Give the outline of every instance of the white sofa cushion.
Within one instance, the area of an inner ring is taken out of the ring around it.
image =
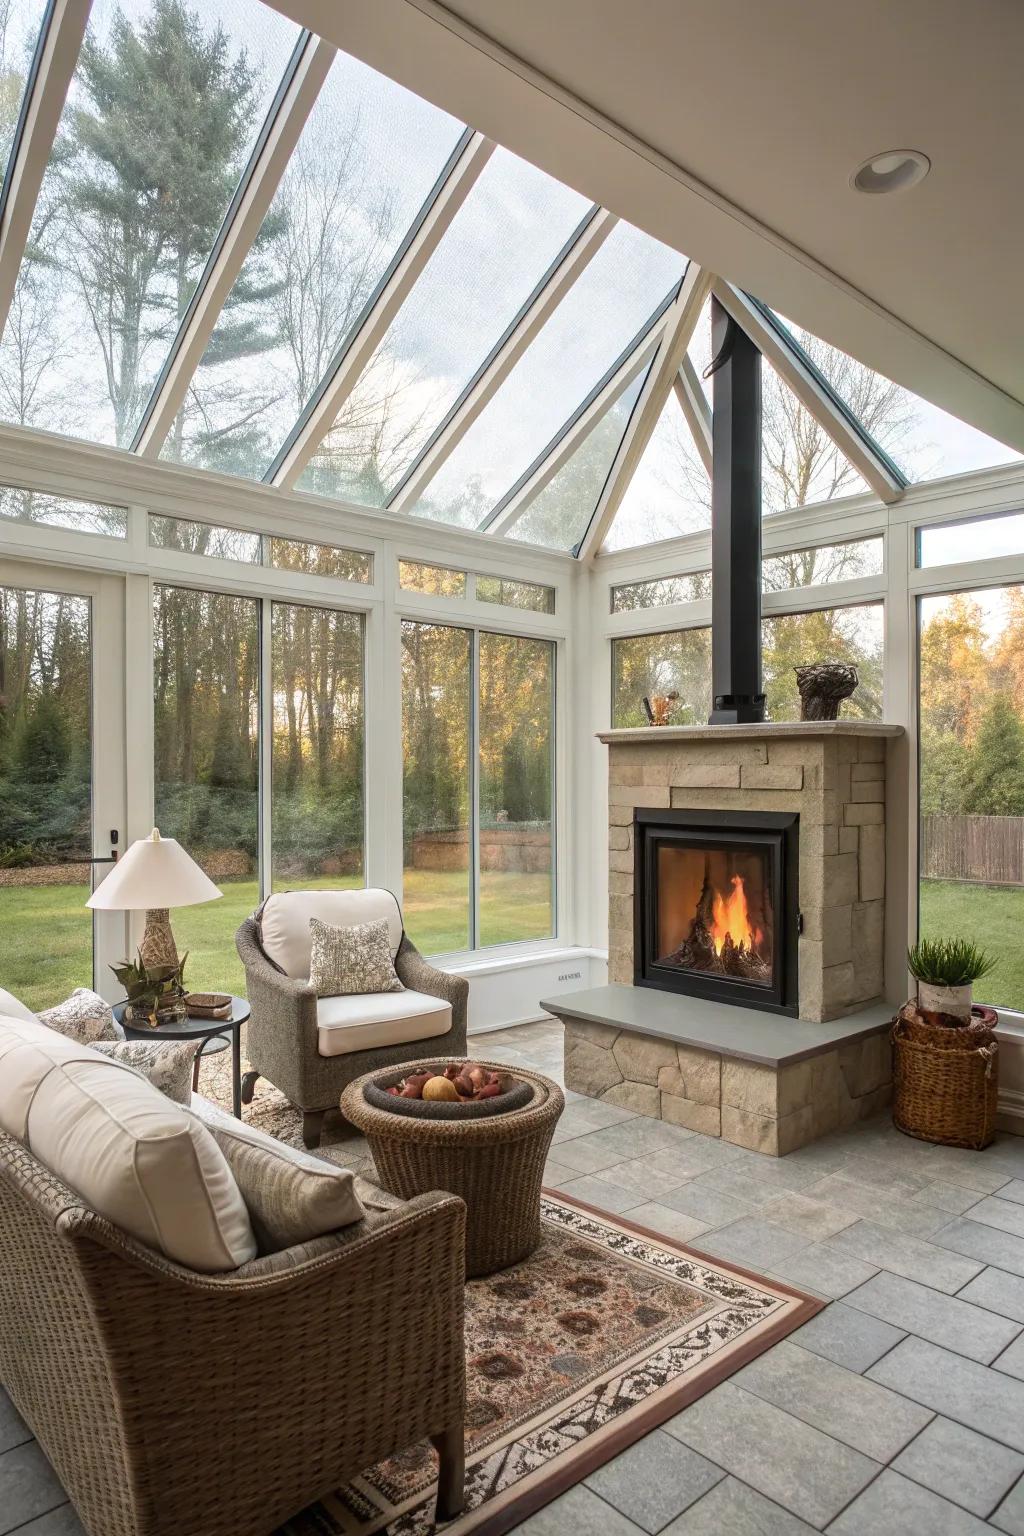
[[[343,995],[320,998],[317,1007],[319,1055],[328,1057],[403,1044],[448,1033],[452,1026],[452,1009],[448,1002],[430,995],[410,990],[397,993]]]
[[[297,891],[272,894],[266,899],[258,915],[261,945],[267,958],[285,974],[294,979],[309,979],[312,942],[310,928],[311,918],[336,927],[347,927],[382,919],[387,920],[392,960],[397,954],[402,936],[402,918],[397,900],[391,892],[376,887],[356,890],[322,891]]]
[[[254,1258],[258,1249],[247,1209],[222,1151],[202,1123],[127,1066],[72,1041],[39,1023],[0,1017],[0,1124],[99,1214],[172,1260],[200,1272],[229,1271]]]
[[[37,1015],[12,994],[0,987],[0,1017],[6,1017],[24,1020],[31,1022],[38,1022]]]

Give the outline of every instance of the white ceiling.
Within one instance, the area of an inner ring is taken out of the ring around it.
[[[643,228],[753,292],[811,330],[991,434],[1024,449],[1024,92],[1020,91],[1024,6],[1015,0],[682,0],[456,0],[448,7],[425,0],[274,0],[279,8]],[[851,170],[868,156],[894,147],[923,149],[934,167],[921,186],[890,196],[868,197],[849,188]]]

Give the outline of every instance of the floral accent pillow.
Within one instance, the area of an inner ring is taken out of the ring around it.
[[[121,1032],[115,1022],[110,1005],[91,989],[79,987],[62,1003],[36,1014],[41,1023],[80,1044],[92,1044],[99,1040],[115,1041],[121,1038]]]
[[[392,961],[388,923],[385,919],[344,927],[338,927],[310,918],[311,944],[310,981],[319,997],[404,991]]]
[[[125,1040],[95,1041],[92,1048],[104,1055],[131,1068],[157,1088],[169,1099],[186,1107],[190,1105],[194,1062],[199,1045],[196,1041]]]

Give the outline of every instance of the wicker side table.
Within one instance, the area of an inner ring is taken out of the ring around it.
[[[434,1120],[396,1114],[367,1104],[363,1087],[381,1077],[379,1069],[355,1080],[343,1092],[340,1105],[343,1115],[366,1135],[382,1186],[403,1199],[438,1189],[460,1196],[467,1204],[466,1277],[485,1275],[522,1261],[540,1242],[540,1198],[544,1166],[555,1126],[565,1104],[559,1085],[544,1076],[500,1063],[480,1062],[481,1066],[507,1072],[534,1085],[533,1100],[521,1109],[476,1120]],[[406,1064],[407,1074],[428,1066],[445,1067],[447,1061],[434,1059]]]

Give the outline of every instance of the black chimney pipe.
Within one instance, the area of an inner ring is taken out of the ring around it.
[[[765,696],[762,690],[761,622],[761,357],[757,348],[712,295],[713,444],[712,509],[712,683],[713,707],[709,724],[761,722],[765,717]]]

